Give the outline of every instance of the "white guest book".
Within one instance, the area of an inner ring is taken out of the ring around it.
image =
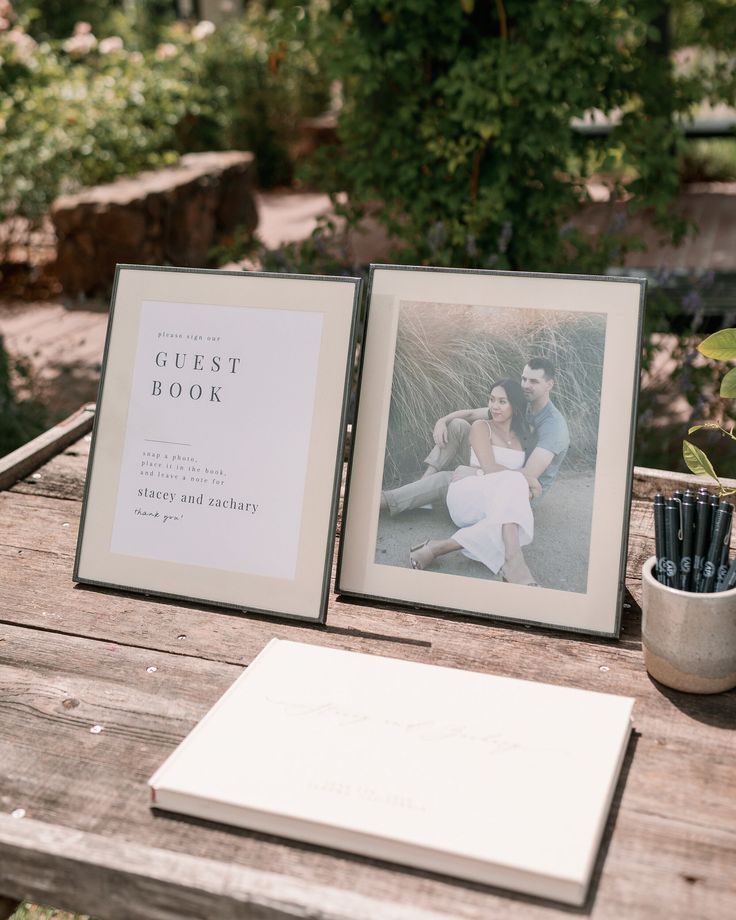
[[[576,904],[583,904],[629,738],[633,699],[273,639],[152,777],[152,806],[266,832]]]

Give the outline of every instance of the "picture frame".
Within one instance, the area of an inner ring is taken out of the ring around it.
[[[359,398],[345,498],[336,583],[337,593],[430,609],[612,637],[619,633],[624,583],[640,353],[646,281],[635,278],[372,265],[370,271],[367,322],[361,360]]]
[[[75,582],[308,621],[324,623],[330,581],[361,280],[350,278],[120,265],[116,270],[73,578]]]

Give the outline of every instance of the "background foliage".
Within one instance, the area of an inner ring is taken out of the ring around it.
[[[47,414],[43,405],[35,396],[32,376],[28,364],[23,360],[9,357],[5,350],[2,337],[0,335],[0,458],[40,434],[45,429],[47,422]],[[26,395],[18,396],[18,390],[24,390]]]
[[[736,328],[721,329],[709,337],[697,347],[701,354],[718,361],[736,361]],[[708,455],[693,443],[686,440],[683,444],[683,458],[690,471],[696,474],[709,476],[718,484],[721,495],[733,495],[735,490],[726,488],[720,480]],[[702,429],[717,432],[726,442],[731,451],[728,476],[731,476],[734,467],[733,448],[736,437],[736,425],[732,421],[726,428],[722,422],[705,422],[692,427],[688,431],[689,436]],[[719,396],[731,400],[736,399],[736,368],[731,368],[720,381]]]
[[[10,9],[10,18],[0,16],[0,219],[16,214],[38,220],[58,193],[173,162],[181,153],[199,150],[250,149],[256,153],[262,186],[289,180],[291,167],[285,148],[301,115],[319,113],[326,104],[326,85],[308,48],[297,37],[290,15],[253,1],[244,17],[217,31],[208,23],[186,24],[155,14],[164,4],[134,4],[133,8],[148,12],[140,30],[112,2],[81,5],[102,31],[96,35],[91,22],[77,20],[79,5],[48,1]],[[62,39],[60,33],[71,26],[72,32]],[[122,34],[109,34],[116,25]]]
[[[614,194],[629,198],[631,210],[646,207],[676,239],[686,228],[670,216],[670,206],[679,186],[678,167],[684,143],[676,122],[700,99],[734,101],[734,60],[729,50],[736,35],[736,20],[730,0],[666,4],[660,0],[533,0],[401,0],[337,0],[312,4],[308,27],[329,74],[343,81],[344,103],[339,125],[341,156],[324,158],[319,169],[330,176],[332,189],[348,191],[353,215],[371,201],[382,201],[381,220],[404,244],[402,259],[409,262],[532,270],[601,270],[619,260],[630,240],[621,226],[595,241],[572,231],[567,221],[587,195],[584,180],[598,172],[611,176]],[[570,123],[592,109],[615,117],[619,124],[607,139],[593,139],[570,130]],[[710,47],[677,71],[669,54],[668,6],[681,37]]]

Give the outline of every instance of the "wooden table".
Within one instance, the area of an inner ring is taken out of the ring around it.
[[[327,627],[315,627],[72,585],[71,576],[89,441],[87,436],[66,447],[90,425],[83,417],[47,436],[44,455],[22,450],[5,479],[26,476],[0,496],[0,894],[93,914],[105,920],[145,918],[348,918],[354,920],[519,917],[546,920],[576,913],[615,920],[666,917],[670,920],[722,920],[736,913],[736,692],[704,697],[684,695],[655,685],[644,671],[640,641],[639,576],[642,560],[653,552],[650,505],[636,497],[632,510],[626,599],[620,641],[600,640],[521,626],[496,625],[470,618],[362,605],[331,596]],[[635,727],[586,907],[580,910],[338,852],[197,821],[153,814],[148,807],[147,779],[272,636],[633,696]],[[655,485],[651,474],[638,472],[635,493],[643,495]],[[29,469],[59,448],[63,448],[32,476]]]

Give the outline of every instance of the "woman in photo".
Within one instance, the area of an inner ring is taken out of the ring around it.
[[[481,562],[495,574],[500,573],[504,581],[525,585],[537,585],[524,559],[522,547],[532,542],[535,525],[530,501],[542,492],[537,479],[526,476],[521,470],[533,446],[533,436],[526,419],[526,401],[519,382],[504,378],[493,385],[489,399],[489,420],[474,421],[471,430],[471,466],[459,466],[455,472],[447,494],[447,507],[453,521],[459,529],[450,539],[429,539],[411,549],[410,564],[413,569],[426,569],[440,555],[460,551],[469,558]]]

